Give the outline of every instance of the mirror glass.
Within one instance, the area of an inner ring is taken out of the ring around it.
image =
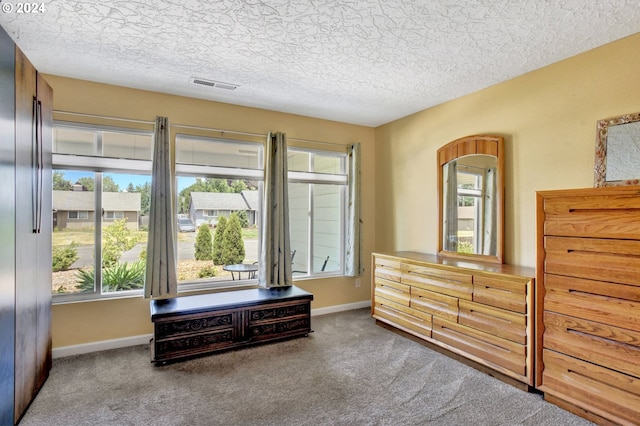
[[[477,257],[481,260],[502,263],[503,195],[503,178],[502,161],[499,155],[502,151],[502,138],[489,136],[474,136],[457,140],[439,150],[439,168],[440,228],[439,247],[441,255],[455,257]]]
[[[594,179],[595,187],[623,185],[640,185],[640,113],[635,113],[598,121],[597,130],[595,165],[594,170],[595,174]]]

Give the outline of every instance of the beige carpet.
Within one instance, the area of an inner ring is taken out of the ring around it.
[[[591,423],[545,402],[539,394],[524,392],[376,325],[366,309],[312,317],[313,333],[308,337],[233,351],[162,366],[151,365],[147,346],[138,346],[54,360],[50,378],[22,420],[21,425],[354,425],[529,425],[534,426],[587,425]]]

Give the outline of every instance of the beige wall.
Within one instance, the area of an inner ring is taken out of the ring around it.
[[[54,91],[54,110],[140,120],[153,121],[157,115],[169,117],[172,124],[205,127],[263,134],[273,131],[286,132],[289,138],[322,141],[345,145],[359,141],[362,146],[362,179],[364,183],[362,194],[363,244],[363,260],[368,263],[374,243],[375,216],[374,201],[375,176],[374,171],[374,129],[365,127],[269,111],[107,85],[52,76],[45,76]],[[53,344],[54,348],[152,333],[152,329],[149,317],[149,301],[141,297],[61,304],[53,305]],[[314,294],[313,309],[364,301],[370,299],[370,281],[368,267],[359,288],[355,288],[355,278],[333,278],[299,281],[297,285]],[[66,115],[56,114],[55,118],[68,119]],[[96,119],[86,118],[85,121],[96,122]]]
[[[436,150],[448,142],[464,136],[483,133],[505,136],[506,166],[505,193],[505,262],[535,267],[535,190],[592,187],[596,131],[596,122],[607,117],[640,111],[640,33],[627,38],[447,103],[420,112],[376,129],[376,224],[375,247],[379,250],[414,250],[431,253],[437,251],[437,187]]]
[[[640,38],[639,34],[374,129],[266,111],[62,78],[46,76],[54,90],[54,108],[58,110],[148,120],[158,115],[168,116],[175,123],[259,133],[284,130],[290,138],[320,140],[342,144],[362,142],[363,259],[368,263],[373,246],[379,250],[415,250],[432,253],[437,249],[436,149],[448,142],[463,136],[481,133],[499,134],[506,138],[506,209],[505,262],[530,266],[535,266],[535,190],[592,187],[596,121],[610,116],[640,111]],[[54,305],[53,310],[53,346],[58,347],[150,333],[149,302],[140,298]],[[368,266],[360,288],[355,288],[353,279],[345,278],[301,281],[299,286],[314,293],[313,309],[367,300],[371,291]]]

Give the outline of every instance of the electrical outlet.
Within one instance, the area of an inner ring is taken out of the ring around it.
[[[356,278],[355,281],[355,287],[358,288],[361,286],[361,280],[360,278]]]

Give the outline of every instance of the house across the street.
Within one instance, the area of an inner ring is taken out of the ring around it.
[[[53,223],[54,229],[82,229],[93,228],[95,223],[95,192],[87,191],[64,191],[54,190],[52,195],[53,217]],[[127,219],[127,228],[138,231],[141,206],[141,193],[114,192],[104,192],[102,197],[103,227],[118,219]]]
[[[189,218],[197,227],[206,222],[212,226],[216,226],[220,216],[229,216],[232,212],[246,211],[249,226],[255,225],[258,207],[258,191],[245,190],[240,193],[193,192],[190,193]]]

